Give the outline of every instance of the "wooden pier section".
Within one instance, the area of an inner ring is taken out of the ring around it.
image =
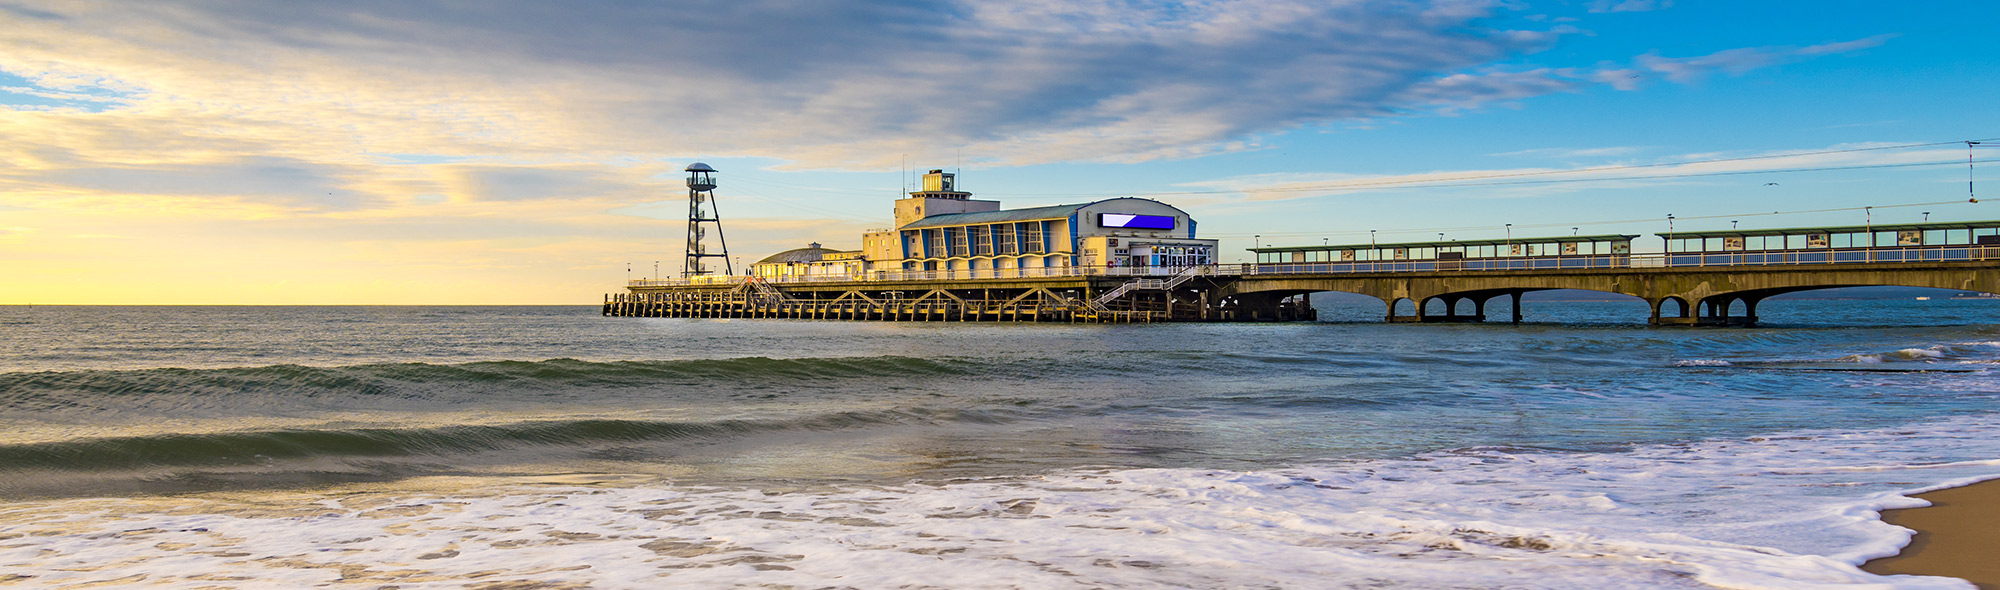
[[[771,284],[753,279],[723,282],[633,287],[630,292],[605,295],[604,316],[636,317],[740,319],[782,319],[923,322],[1147,323],[1177,321],[1303,321],[1317,318],[1305,294],[1277,305],[1254,310],[1208,301],[1216,283],[1190,284],[1198,272],[1183,275],[1134,280],[1130,277],[1059,277],[995,280],[968,280],[868,283]]]

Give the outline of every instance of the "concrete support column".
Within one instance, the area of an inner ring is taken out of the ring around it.
[[[1522,296],[1522,292],[1510,292],[1512,306],[1511,315],[1511,323],[1517,325],[1522,322],[1522,311],[1521,306]]]

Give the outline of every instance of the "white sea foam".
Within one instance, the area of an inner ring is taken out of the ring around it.
[[[1907,348],[1888,353],[1848,355],[1837,360],[1841,362],[1857,362],[1867,364],[1871,364],[1887,362],[1926,361],[1944,358],[1950,355],[1951,347],[1946,345],[1938,345],[1924,348]]]
[[[1069,471],[1042,476],[811,491],[699,488],[654,484],[515,486],[423,496],[401,493],[335,492],[13,503],[0,508],[0,572],[28,576],[17,584],[55,588],[111,580],[155,587],[302,587],[339,581],[415,589],[527,581],[609,588],[697,587],[978,588],[1191,587],[1969,589],[1960,579],[1866,574],[1854,565],[1903,546],[1908,532],[1879,522],[1878,509],[1922,505],[1902,493],[2000,476],[2000,418],[1968,417],[1878,431],[1825,432],[1638,448],[1627,452],[1551,453],[1476,448],[1403,460],[1334,462],[1259,472],[1174,469]]]
[[[1720,367],[1731,366],[1734,364],[1729,361],[1717,359],[1691,359],[1674,362],[1674,366],[1683,367]]]

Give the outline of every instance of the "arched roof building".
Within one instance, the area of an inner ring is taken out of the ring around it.
[[[861,251],[829,250],[817,244],[772,255],[753,267],[754,274],[766,277],[901,271],[947,271],[970,278],[1022,276],[1074,272],[1042,270],[1078,267],[1107,268],[1151,267],[1164,269],[1216,263],[1216,241],[1196,238],[1196,222],[1187,212],[1157,200],[1127,197],[1085,203],[1002,210],[997,201],[971,199],[971,193],[957,189],[953,174],[933,169],[924,176],[923,189],[895,202],[896,228],[865,232]]]

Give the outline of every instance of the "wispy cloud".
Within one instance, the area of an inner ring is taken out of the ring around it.
[[[1617,156],[1627,156],[1638,152],[1641,148],[1630,146],[1615,146],[1613,147],[1585,148],[1539,148],[1489,154],[1498,157],[1527,157],[1561,159],[1594,158]]]
[[[1674,82],[1691,83],[1715,72],[1739,75],[1757,69],[1801,61],[1812,57],[1852,52],[1879,46],[1892,39],[1895,35],[1878,35],[1861,39],[1802,47],[1780,46],[1731,49],[1701,56],[1682,58],[1671,58],[1650,54],[1638,57],[1637,63],[1643,71],[1662,76]]]
[[[1672,0],[1592,0],[1588,5],[1588,11],[1595,13],[1618,12],[1645,12],[1670,8],[1674,5]]]
[[[1651,186],[1689,182],[1689,176],[1852,166],[1895,165],[1949,161],[1965,152],[1931,148],[1870,151],[1842,151],[1881,146],[1862,144],[1834,146],[1814,153],[1784,152],[1733,154],[1683,154],[1642,161],[1629,161],[1611,165],[1445,170],[1413,174],[1381,175],[1334,173],[1239,176],[1181,185],[1219,194],[1196,196],[1207,201],[1282,201],[1410,189],[1439,190],[1470,190],[1494,197],[1540,196],[1587,186],[1593,189]]]

